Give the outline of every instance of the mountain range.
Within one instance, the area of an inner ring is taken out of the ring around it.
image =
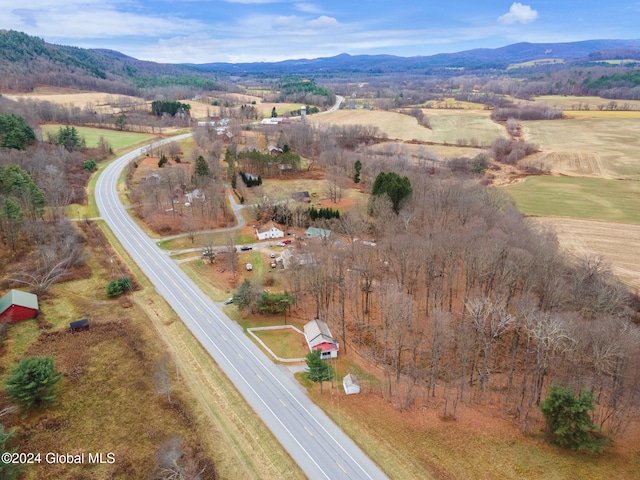
[[[0,91],[29,91],[39,85],[82,88],[117,93],[133,93],[136,89],[177,85],[191,86],[211,90],[221,87],[220,79],[230,76],[279,76],[295,74],[317,76],[335,76],[401,74],[417,75],[434,74],[460,74],[460,70],[477,73],[503,71],[510,65],[552,58],[563,65],[530,66],[533,68],[565,68],[577,63],[586,64],[597,61],[623,59],[640,60],[640,40],[594,40],[566,43],[518,43],[494,49],[483,48],[453,53],[445,53],[428,56],[404,57],[389,55],[353,55],[345,54],[324,58],[291,60],[269,63],[248,63],[166,64],[139,60],[116,51],[103,49],[89,49],[51,44],[37,37],[14,31],[0,30]]]

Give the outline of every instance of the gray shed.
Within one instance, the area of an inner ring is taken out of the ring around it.
[[[360,387],[358,379],[352,374],[347,374],[343,379],[343,384],[344,390],[346,395],[355,394],[360,394]]]

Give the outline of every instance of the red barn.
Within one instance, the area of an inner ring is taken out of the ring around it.
[[[38,305],[37,296],[33,294],[17,290],[11,290],[0,299],[0,322],[5,323],[11,323],[35,317],[38,311]]]

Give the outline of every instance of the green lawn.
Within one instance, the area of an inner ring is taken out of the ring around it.
[[[640,182],[633,181],[572,177],[558,177],[543,176],[527,178],[525,182],[504,188],[514,199],[519,210],[526,215],[544,216],[599,220],[623,223],[640,224]]]
[[[81,137],[84,137],[88,148],[92,148],[96,147],[101,136],[108,142],[113,150],[116,151],[153,139],[156,135],[104,129],[85,127],[75,127]],[[63,125],[53,124],[41,125],[43,136],[45,139],[48,133],[57,133],[60,128],[65,126]]]

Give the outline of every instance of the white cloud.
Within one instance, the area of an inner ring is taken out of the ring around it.
[[[300,3],[295,3],[295,8],[299,11],[307,13],[316,13],[314,14],[322,13],[323,11],[320,7],[312,3],[302,2]]]
[[[524,5],[518,2],[514,2],[511,6],[509,12],[499,17],[498,20],[500,23],[509,25],[517,23],[525,24],[530,23],[536,20],[538,15],[537,11],[532,9],[530,5]]]
[[[279,16],[274,18],[271,23],[273,29],[278,30],[291,30],[299,27],[301,22],[300,18],[294,15],[289,16]]]
[[[323,15],[313,20],[306,21],[307,26],[311,28],[322,29],[335,28],[340,25],[336,18]]]

